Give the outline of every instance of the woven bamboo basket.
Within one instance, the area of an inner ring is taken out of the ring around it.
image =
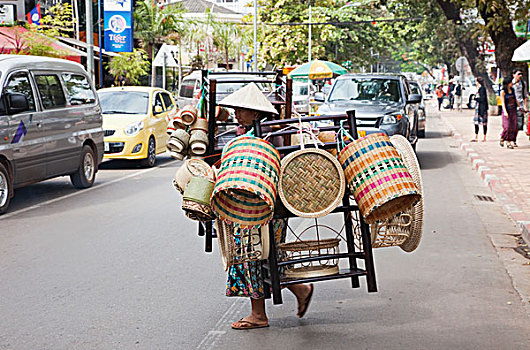
[[[219,218],[245,228],[264,225],[271,220],[274,210],[280,171],[280,156],[276,149],[268,142],[260,138],[249,136],[242,136],[232,140],[224,148],[220,167],[211,202],[212,208]]]
[[[395,246],[400,246],[404,251],[411,252],[417,248],[421,239],[423,222],[423,198],[421,198],[413,207],[398,214],[392,218],[371,224],[372,246],[375,248]],[[390,138],[391,143],[395,146],[402,158],[404,163],[412,176],[422,194],[423,190],[420,167],[414,151],[407,139],[400,135],[395,135]]]
[[[177,170],[174,177],[173,184],[175,188],[179,192],[183,193],[187,185],[194,176],[200,177],[204,177],[210,180],[214,181],[215,175],[211,166],[202,160],[198,159],[189,159],[184,162]]]
[[[344,148],[339,154],[338,158],[344,170],[346,179],[350,186],[357,204],[366,222],[370,224],[380,220],[385,220],[393,217],[397,214],[413,206],[421,197],[420,191],[417,186],[399,154],[386,135],[381,133],[375,133],[354,141]]]
[[[182,208],[188,218],[195,221],[205,221],[214,220],[215,216],[209,205],[206,205],[189,200],[183,199],[182,204]]]
[[[282,160],[281,165],[281,173],[279,185],[279,195],[285,207],[294,214],[300,217],[312,218],[316,218],[324,216],[331,212],[341,203],[345,190],[345,180],[343,171],[341,166],[337,159],[327,152],[320,149],[312,148],[310,149],[302,149],[291,153]]]
[[[269,255],[269,238],[268,227],[265,225],[259,228],[246,229],[242,229],[224,221],[220,220],[216,220],[215,226],[219,242],[220,253],[225,271],[233,264],[267,259]]]
[[[336,238],[328,238],[330,239],[310,240],[305,240],[283,243],[278,244],[278,251],[280,255],[280,261],[290,261],[302,258],[319,256],[339,253],[339,245],[340,239]],[[283,272],[284,278],[307,278],[331,275],[339,273],[338,259],[331,259],[329,260],[318,260],[305,263],[297,263],[286,266]]]
[[[180,110],[178,115],[181,119],[183,124],[188,125],[186,126],[192,125],[197,118],[198,112],[197,108],[195,106],[191,105],[186,105],[188,106],[185,106]]]

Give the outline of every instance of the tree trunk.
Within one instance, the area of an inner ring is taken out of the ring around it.
[[[492,22],[496,22],[496,27],[500,24],[499,28],[488,28],[488,32],[495,46],[495,57],[497,65],[501,71],[502,76],[512,76],[512,70],[516,68],[520,68],[526,71],[526,63],[520,62],[512,62],[513,51],[525,42],[525,40],[516,36],[512,26],[510,10],[508,9],[506,3],[499,7],[499,2],[495,1],[496,7],[491,0],[485,0],[477,5],[480,15],[485,22],[486,26],[490,25]]]
[[[152,62],[151,81],[151,87],[154,87],[156,83],[156,66],[154,65],[155,53],[155,44],[151,45],[151,52]]]
[[[229,49],[227,46],[225,49],[225,54],[226,68],[228,71],[229,67]]]

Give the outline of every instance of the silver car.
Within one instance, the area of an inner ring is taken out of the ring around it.
[[[94,88],[86,72],[80,64],[66,60],[35,56],[0,55],[0,215],[6,211],[15,188],[58,176],[69,175],[74,186],[78,188],[90,187],[94,182],[99,163],[103,160],[104,149],[101,108]]]

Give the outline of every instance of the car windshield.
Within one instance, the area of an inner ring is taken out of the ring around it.
[[[229,94],[236,91],[250,83],[253,79],[257,79],[261,80],[265,77],[257,76],[250,77],[246,76],[235,76],[225,75],[221,77],[211,76],[217,79],[216,92],[222,94]],[[271,83],[261,82],[255,83],[262,92],[267,92],[271,91]],[[247,82],[237,82],[239,83],[228,82],[224,83],[223,81],[235,81],[249,80]]]
[[[148,106],[149,96],[147,92],[131,91],[104,91],[102,92],[98,92],[103,114],[148,114]]]
[[[349,79],[343,79],[337,80],[329,98],[329,102],[344,101],[356,100],[359,101],[380,101],[399,102],[401,99],[401,94],[399,86],[399,81],[394,79],[378,78],[353,78]]]

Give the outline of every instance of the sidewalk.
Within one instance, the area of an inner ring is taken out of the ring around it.
[[[520,230],[526,244],[530,245],[530,140],[523,131],[519,131],[517,140],[518,148],[510,149],[499,145],[500,135],[502,128],[501,116],[490,115],[488,120],[487,142],[482,142],[482,125],[479,131],[479,142],[470,142],[474,137],[474,127],[473,122],[474,110],[466,109],[459,111],[443,110],[439,112],[432,107],[429,111],[431,115],[439,114],[451,131],[459,146],[466,154],[473,167],[480,175],[491,190],[497,202],[501,204]],[[490,106],[490,114],[494,112]]]

